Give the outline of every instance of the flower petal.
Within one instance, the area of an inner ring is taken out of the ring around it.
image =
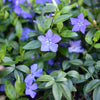
[[[78,26],[77,24],[73,26],[72,31],[79,31],[79,24]]]
[[[31,90],[36,90],[38,88],[37,83],[33,83],[35,84],[31,85],[30,89],[31,87]]]
[[[46,37],[47,38],[51,39],[53,35],[52,30],[50,28],[46,34],[45,33]]]
[[[50,50],[53,52],[57,52],[58,44],[51,44],[50,46]]]
[[[25,83],[30,83],[31,80],[33,80],[33,78],[31,74],[30,74],[28,75],[27,75],[25,79]]]
[[[35,98],[36,94],[37,93],[33,91],[32,90],[30,94],[31,98]]]
[[[31,73],[33,73],[33,75],[35,71],[36,73],[37,68],[37,64],[34,64],[30,66],[31,68]]]
[[[76,53],[82,53],[84,51],[83,47],[82,49],[80,45],[79,47],[74,47],[76,48],[70,47],[68,49],[69,53],[75,52]]]
[[[38,35],[38,40],[42,43],[43,43],[47,40],[46,39],[43,35],[39,36]]]
[[[80,46],[81,40],[76,40],[78,41],[70,41],[70,45],[76,47]]]
[[[35,77],[39,77],[42,76],[43,71],[44,70],[40,69],[38,70],[34,73]]]
[[[73,25],[78,23],[78,19],[76,18],[70,18],[72,26]]]
[[[61,39],[61,37],[59,36],[60,35],[54,34],[51,40],[51,42],[56,43],[58,43]]]
[[[78,17],[79,20],[83,22],[84,22],[84,16],[82,12]]]
[[[84,25],[90,25],[91,24],[86,18],[84,21]]]
[[[41,51],[49,51],[49,44],[48,46],[45,42],[45,44],[42,44],[41,47]]]
[[[84,34],[85,34],[85,31],[86,27],[87,26],[83,25],[80,27],[80,31]]]

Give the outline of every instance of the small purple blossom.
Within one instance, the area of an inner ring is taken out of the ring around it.
[[[74,52],[77,53],[82,53],[84,51],[84,47],[83,49],[81,45],[80,47],[81,41],[82,40],[79,40],[75,41],[70,41],[70,47],[68,47],[69,54],[70,53]]]
[[[17,15],[20,15],[24,18],[33,18],[31,17],[35,15],[34,14],[33,12],[31,16],[31,13],[24,11],[21,9],[20,4],[24,5],[24,4],[26,0],[13,0],[14,10]],[[27,0],[28,5],[29,3],[29,1]],[[27,7],[27,6],[26,5],[26,7]]]
[[[36,0],[35,3],[43,5],[44,4],[47,2],[50,3],[52,3],[52,0]],[[60,4],[60,1],[58,0],[54,0],[59,4]]]
[[[32,97],[30,98],[35,98],[36,94],[37,93],[33,91],[36,90],[38,87],[36,83],[32,84],[32,81],[31,81],[27,83],[26,84],[25,94],[27,95],[30,95]]]
[[[26,27],[24,27],[22,32],[22,36],[21,36],[20,40],[25,41],[27,40],[29,36],[28,33],[33,32],[34,31]]]
[[[31,74],[28,74],[25,79],[26,84],[27,83],[34,80],[35,81],[36,81],[35,78],[38,77],[42,76],[42,74],[43,70],[41,69],[37,70],[37,64],[34,64],[30,66],[31,68]]]
[[[46,32],[45,36],[42,35],[38,37],[38,39],[41,43],[41,51],[50,51],[51,50],[53,52],[57,52],[58,46],[59,45],[55,43],[58,43],[61,39],[61,37],[59,35],[55,34],[53,36],[52,30],[50,28],[47,33]]]
[[[53,64],[54,66],[54,58],[50,59],[47,61],[48,64],[52,66]]]
[[[86,19],[84,19],[84,16],[82,12],[77,18],[70,18],[72,25],[74,25],[72,29],[72,31],[79,31],[79,30],[84,34],[85,34],[85,30],[87,25],[90,25],[90,22]]]

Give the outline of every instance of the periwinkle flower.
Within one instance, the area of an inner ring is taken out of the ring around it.
[[[70,18],[72,25],[74,25],[72,29],[72,31],[79,31],[79,30],[84,34],[85,34],[85,30],[87,25],[90,25],[90,22],[86,19],[84,19],[84,16],[82,12],[77,18]]]
[[[49,59],[47,62],[48,64],[52,66],[53,64],[54,66],[54,59],[52,58],[53,59]]]
[[[42,74],[43,70],[41,69],[37,70],[37,64],[34,64],[30,66],[31,68],[31,74],[28,74],[25,79],[26,84],[27,83],[31,81],[35,81],[35,78],[38,77],[42,76]]]
[[[22,32],[22,36],[21,36],[20,40],[24,41],[28,39],[29,35],[27,34],[34,31],[27,27],[24,27]]]
[[[52,0],[36,0],[35,3],[43,5],[44,4],[46,3],[44,2],[52,3]],[[54,0],[59,4],[60,4],[60,1],[58,0]]]
[[[70,41],[70,47],[68,47],[69,54],[70,53],[74,52],[77,53],[82,53],[84,50],[85,49],[81,47],[83,46],[79,45],[81,44],[81,40],[76,40],[78,41]]]
[[[26,84],[25,94],[27,95],[30,95],[32,97],[30,98],[35,98],[36,94],[37,93],[33,91],[36,90],[38,87],[36,83],[32,84],[32,81],[31,81],[27,83]]]
[[[38,39],[41,43],[41,51],[50,51],[51,50],[53,52],[57,52],[58,46],[59,45],[55,43],[58,43],[61,39],[61,37],[59,35],[55,34],[53,36],[53,33],[51,29],[49,29],[47,33],[46,32],[45,36],[42,35],[38,37]]]
[[[20,4],[24,5],[24,4],[26,0],[13,0],[14,8],[15,13],[18,15],[20,15],[24,18],[33,18],[31,17],[35,15],[34,14],[33,12],[31,16],[31,13],[27,12],[22,9],[21,10]],[[28,5],[29,3],[29,1],[27,0]]]

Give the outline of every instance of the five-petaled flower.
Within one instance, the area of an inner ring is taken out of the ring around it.
[[[31,81],[31,80],[34,81],[35,81],[35,77],[39,77],[43,75],[42,74],[43,70],[41,69],[37,70],[37,64],[34,64],[30,66],[31,68],[31,74],[28,74],[25,79],[26,84],[27,83]]]
[[[25,94],[28,95],[29,95],[33,98],[35,98],[36,94],[37,93],[33,91],[36,90],[38,88],[37,83],[32,84],[32,81],[31,81],[27,83],[26,84]]]
[[[86,26],[90,24],[90,22],[86,19],[84,19],[84,16],[82,12],[77,18],[70,18],[72,26],[73,25],[74,25],[72,29],[72,31],[79,31],[80,30],[84,35],[85,33]]]
[[[70,47],[68,47],[69,54],[70,53],[74,52],[77,53],[82,53],[84,50],[85,49],[81,47],[83,46],[79,45],[81,44],[81,40],[76,40],[78,41],[70,41]]]
[[[46,32],[45,36],[42,35],[38,37],[38,39],[41,43],[41,51],[50,51],[51,49],[52,52],[56,52],[58,47],[58,44],[55,43],[58,43],[61,39],[61,37],[59,35],[55,34],[53,36],[52,30],[50,28],[47,33]]]

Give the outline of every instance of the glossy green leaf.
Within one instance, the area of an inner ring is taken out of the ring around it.
[[[26,45],[22,48],[26,50],[35,49],[39,48],[41,45],[41,44],[38,40],[34,40],[30,42],[26,44]]]
[[[15,28],[16,30],[16,36],[20,38],[22,35],[22,26],[20,21],[17,21]]]
[[[60,22],[63,22],[69,19],[72,15],[73,14],[65,14],[67,15],[62,15],[55,19],[54,20],[54,24],[56,24]]]
[[[56,53],[52,53],[48,52],[49,53],[46,53],[41,57],[35,60],[39,62],[40,62],[49,60],[50,59],[55,57],[56,55]]]
[[[72,10],[72,8],[76,7],[77,4],[75,2],[74,4],[65,6],[61,9],[61,13],[63,14],[67,13]]]
[[[67,71],[67,75],[78,79],[82,79],[81,78],[80,74],[76,71],[73,70],[68,72]]]
[[[70,91],[67,85],[66,85],[62,83],[60,84],[59,84],[61,88],[61,90],[67,100],[72,100],[72,96]]]
[[[71,37],[75,37],[79,35],[77,33],[70,30],[63,30],[65,31],[61,32],[61,36],[64,37],[68,38]]]
[[[2,71],[0,73],[0,77],[2,77],[6,76],[12,72],[13,72],[15,68],[13,67],[7,67]]]
[[[19,65],[15,67],[17,68],[16,69],[21,71],[25,73],[28,73],[29,75],[30,71],[29,67],[28,67],[25,65]]]
[[[97,42],[100,38],[100,30],[98,30],[95,34],[93,40],[95,42]]]
[[[52,86],[53,97],[54,95],[55,100],[61,100],[60,93],[60,91],[56,83]]]
[[[97,87],[99,84],[100,86],[100,80],[98,79],[96,79],[91,81],[85,86],[84,93],[87,93],[91,91]]]
[[[94,46],[94,48],[100,49],[100,43],[96,43]]]
[[[97,86],[93,92],[93,100],[100,100],[100,85],[98,86]]]
[[[25,82],[22,83],[20,78],[21,77],[17,76],[17,79],[15,83],[15,89],[18,95],[22,95],[24,93],[25,87]]]
[[[68,62],[74,65],[80,66],[84,64],[83,63],[80,59],[75,59],[71,60]]]
[[[54,81],[54,78],[52,76],[48,75],[43,75],[36,80],[38,81]]]
[[[6,81],[5,84],[5,92],[7,96],[10,100],[16,100],[17,96],[17,94],[14,87],[13,86],[9,81]]]

